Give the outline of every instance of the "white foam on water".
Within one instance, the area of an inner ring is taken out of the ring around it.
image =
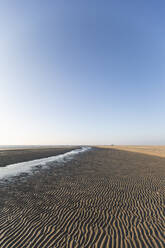
[[[83,148],[73,150],[69,152],[67,152],[63,154],[58,155],[40,159],[38,159],[30,161],[17,163],[9,165],[8,165],[5,167],[0,167],[0,179],[4,179],[6,178],[20,175],[22,173],[31,173],[35,167],[41,166],[44,167],[48,165],[49,163],[54,162],[67,162],[67,161],[72,159],[74,156],[78,154],[86,151],[92,148],[90,147],[81,147]]]

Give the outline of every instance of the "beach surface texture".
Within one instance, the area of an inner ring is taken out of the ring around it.
[[[136,152],[110,148],[98,148],[94,147],[73,155],[69,159],[57,161],[52,161],[46,168],[38,167],[36,172],[29,174],[24,173],[9,179],[4,177],[0,181],[0,248],[36,248],[40,247],[45,248],[77,247],[77,248],[136,247],[140,248],[147,247],[165,247],[164,231],[165,231],[164,207],[165,193],[165,158]],[[1,166],[6,164],[0,156]]]
[[[108,148],[121,150],[128,151],[136,152],[150,155],[162,157],[165,157],[165,146],[132,146],[134,145],[130,146],[116,146],[112,145],[114,146],[100,146],[103,148]]]
[[[4,167],[4,166],[21,162],[24,162],[48,157],[66,153],[67,152],[71,151],[78,148],[79,147],[75,147],[71,146],[70,147],[66,147],[50,148],[44,148],[46,147],[40,148],[28,148],[24,149],[20,148],[14,149],[15,148],[5,149],[0,149],[0,167]]]

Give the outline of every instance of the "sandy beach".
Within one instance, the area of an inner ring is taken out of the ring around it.
[[[24,149],[18,148],[20,149],[10,149],[4,150],[6,149],[0,149],[0,167],[2,167],[8,165],[22,162],[29,161],[36,159],[46,158],[47,157],[54,156],[68,152],[74,149],[76,149],[79,147],[69,146],[71,147],[67,147],[49,148],[33,148],[29,149],[29,148]]]
[[[52,166],[47,170],[41,170],[37,173],[26,178],[20,176],[9,182],[0,182],[0,247],[24,248],[41,247],[45,248],[74,247],[80,248],[111,247],[164,247],[164,210],[165,188],[164,182],[165,170],[165,158],[156,156],[121,150],[108,148],[92,148],[91,150],[77,155],[65,164],[57,167]]]
[[[136,152],[150,155],[162,157],[165,157],[165,146],[139,146],[131,145],[133,146],[128,146],[124,145],[126,146],[100,146],[103,148],[108,148],[121,150],[133,152]]]

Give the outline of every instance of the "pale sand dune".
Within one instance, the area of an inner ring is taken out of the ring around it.
[[[164,233],[165,229],[163,212],[164,208],[165,187],[164,183],[165,169],[165,159],[163,158],[136,153],[111,149],[95,149],[79,155],[63,167],[50,168],[48,171],[42,171],[38,174],[27,178],[22,182],[20,177],[13,183],[0,185],[0,248],[36,248],[40,247],[45,248],[59,248],[72,247],[81,248],[137,247],[143,248],[144,247],[164,247]]]
[[[165,157],[165,146],[135,146],[131,145],[133,146],[101,146],[99,147],[106,148],[117,149],[122,150],[136,152],[142,153],[146,154],[151,155],[162,157]]]

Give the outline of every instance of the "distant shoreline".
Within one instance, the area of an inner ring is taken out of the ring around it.
[[[14,148],[10,149],[1,149],[0,152],[0,167],[4,167],[8,165],[17,163],[29,161],[37,159],[46,158],[52,156],[60,155],[75,149],[80,148],[77,146],[67,146],[65,147],[59,147],[53,148],[55,147],[49,148],[42,147],[36,148],[22,148],[18,149]]]
[[[53,146],[49,145],[3,145],[5,146],[1,145],[0,146],[0,151],[3,150],[22,150],[37,149],[47,149],[64,148],[73,147],[77,147],[79,146],[69,145],[51,145]]]

